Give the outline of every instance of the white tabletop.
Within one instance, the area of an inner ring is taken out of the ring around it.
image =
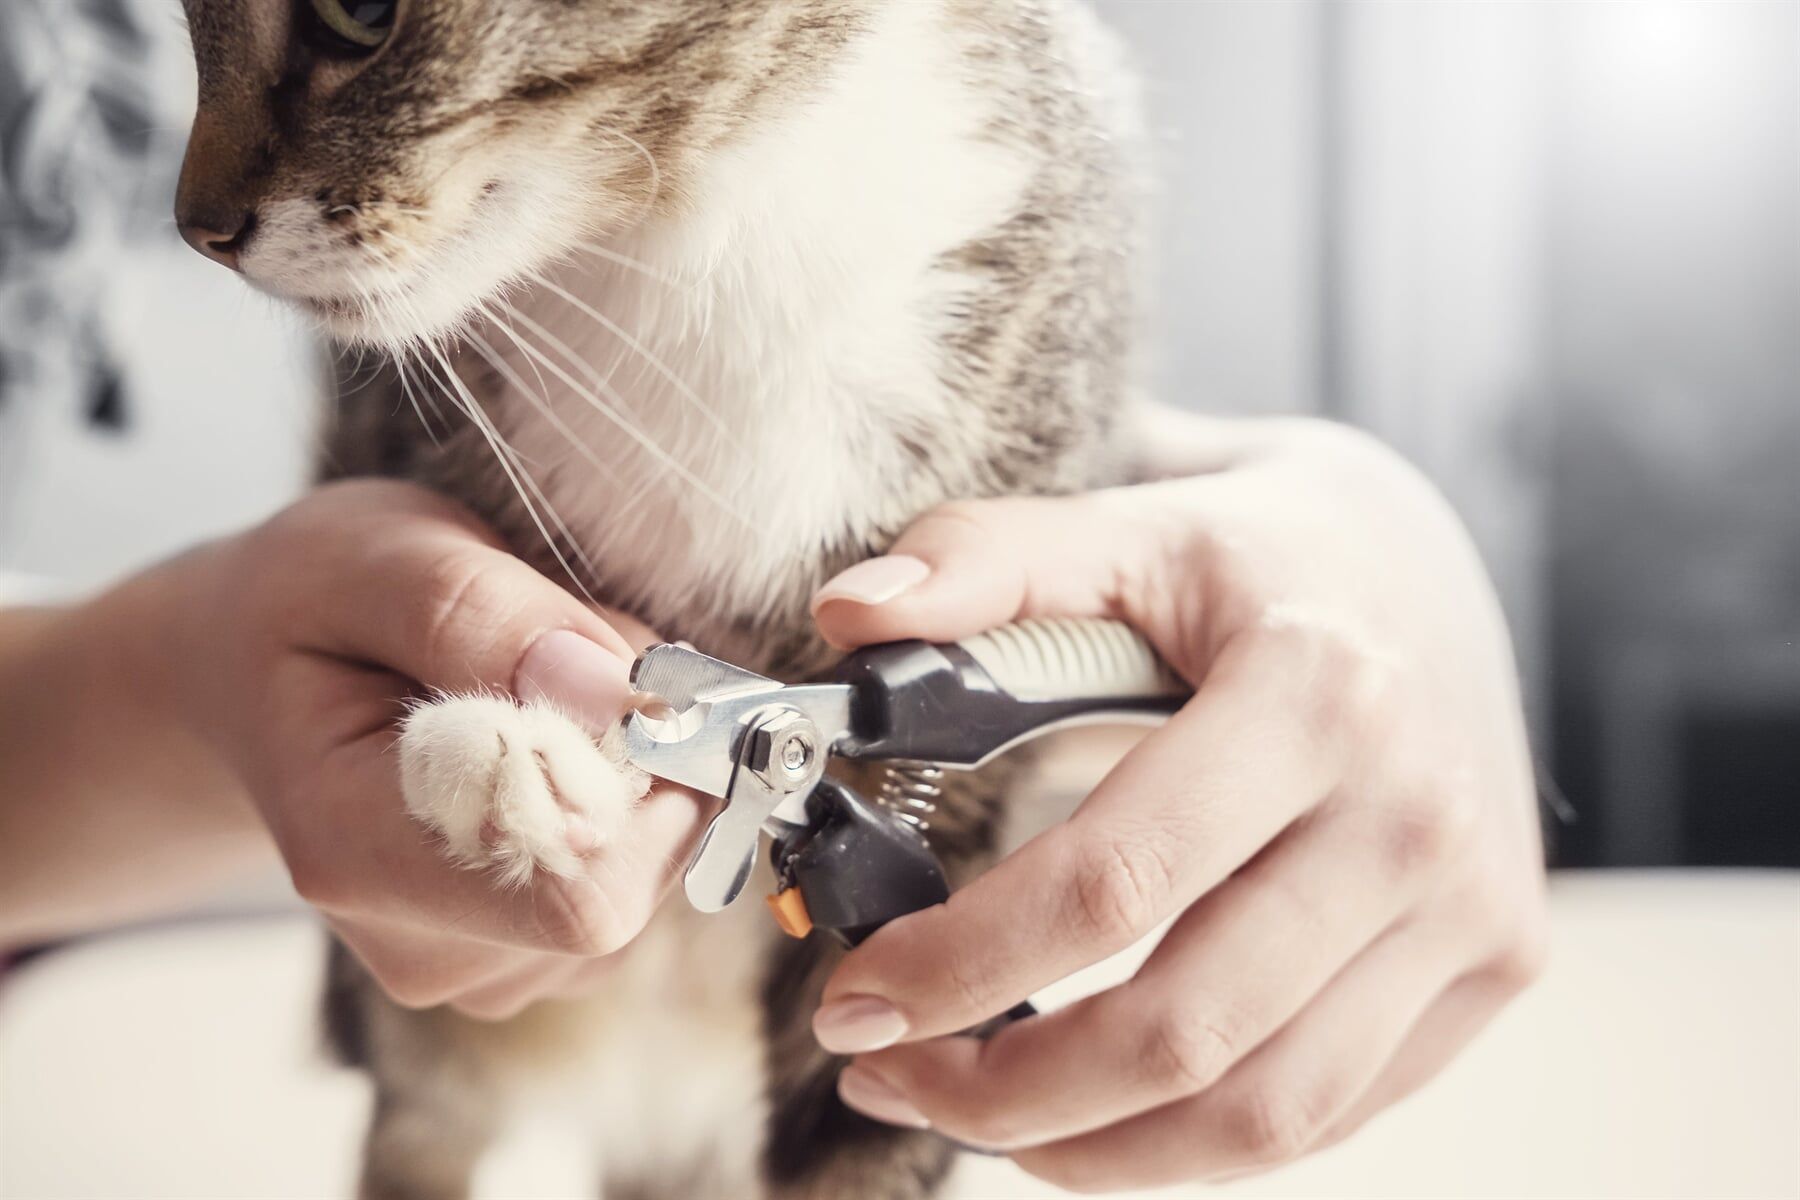
[[[1228,1190],[1236,1195],[1300,1197],[1792,1197],[1800,1194],[1800,874],[1618,873],[1560,877],[1553,886],[1555,945],[1548,975],[1436,1083],[1337,1150]],[[358,1077],[325,1065],[315,1015],[322,938],[304,916],[193,923],[92,940],[21,967],[0,989],[0,1194],[11,1197],[309,1197],[346,1195],[368,1095]],[[969,1160],[957,1175],[957,1196],[994,1200],[1055,1195],[1002,1162]],[[539,1195],[560,1195],[552,1151],[516,1146],[511,1158],[533,1163]]]

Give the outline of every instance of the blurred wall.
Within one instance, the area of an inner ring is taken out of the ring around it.
[[[173,229],[172,195],[194,95],[191,52],[173,0],[0,0],[0,570],[45,577],[63,589],[84,589],[202,538],[240,527],[275,509],[298,491],[306,475],[314,352],[289,316],[183,246]]]
[[[1548,422],[1543,403],[1541,312],[1547,7],[1535,4],[1378,0],[1102,0],[1101,11],[1128,40],[1145,77],[1146,108],[1163,177],[1153,253],[1158,274],[1153,349],[1157,394],[1170,402],[1217,413],[1310,412],[1355,422],[1387,439],[1432,475],[1469,523],[1501,591],[1516,637],[1538,743],[1549,747],[1543,538]]]
[[[1800,864],[1800,8],[1793,0],[1630,0],[1518,3],[1507,0],[1274,0],[1264,3],[1107,0],[1106,11],[1135,44],[1167,170],[1159,239],[1161,395],[1215,412],[1317,411],[1366,426],[1404,451],[1443,487],[1476,535],[1514,625],[1537,749],[1579,819],[1555,835],[1562,862]]]
[[[1266,0],[1098,0],[1100,14],[1126,38],[1140,71],[1158,181],[1151,259],[1157,286],[1152,343],[1157,394],[1170,402],[1214,412],[1306,412],[1318,408],[1319,133],[1321,25],[1315,0],[1270,3]]]
[[[1720,861],[1800,865],[1800,5],[1772,0],[1716,0],[1704,4],[1660,2],[1567,5],[1554,28],[1553,128],[1544,320],[1553,359],[1556,680],[1559,770],[1569,791],[1586,800],[1591,820],[1570,832],[1579,853],[1602,862]]]

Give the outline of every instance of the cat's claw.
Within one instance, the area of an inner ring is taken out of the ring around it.
[[[442,838],[450,858],[465,865],[494,869],[506,883],[524,883],[540,870],[571,878],[583,873],[583,858],[618,834],[631,807],[647,791],[648,777],[626,763],[614,736],[597,743],[583,728],[553,707],[490,696],[468,695],[437,698],[416,708],[404,720],[398,747],[406,810]]]

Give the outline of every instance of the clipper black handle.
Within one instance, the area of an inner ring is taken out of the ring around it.
[[[918,760],[955,768],[973,768],[1012,746],[1045,731],[1078,723],[1164,718],[1179,708],[1192,692],[1137,632],[1121,622],[1099,619],[1022,621],[957,643],[937,644],[914,640],[868,647],[847,658],[837,676],[852,687],[851,734],[835,748],[844,757]]]
[[[808,806],[817,816],[810,829],[776,840],[772,848],[773,865],[783,888],[798,888],[811,927],[831,933],[847,946],[857,946],[885,922],[948,900],[949,886],[939,863],[921,834],[835,781],[826,778],[817,785]]]
[[[924,838],[911,826],[878,807],[867,804],[848,788],[828,778],[817,785],[810,802],[817,817],[810,827],[776,840],[771,850],[773,863],[781,888],[799,891],[811,929],[826,931],[848,947],[855,947],[887,922],[948,900],[950,889],[941,867]],[[1007,1023],[1037,1014],[1030,1002],[1024,1002],[970,1032],[986,1037]]]

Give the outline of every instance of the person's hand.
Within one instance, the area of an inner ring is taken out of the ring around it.
[[[814,605],[822,632],[842,647],[906,637],[953,640],[1017,618],[1105,614],[1136,625],[1199,690],[1180,713],[1131,752],[1068,820],[1042,833],[942,905],[888,925],[850,955],[830,980],[813,1028],[827,1050],[857,1056],[840,1078],[844,1101],[870,1116],[1010,1153],[1029,1172],[1076,1190],[1142,1187],[1263,1169],[1335,1141],[1430,1078],[1540,967],[1544,934],[1543,874],[1533,781],[1508,635],[1482,567],[1445,503],[1393,454],[1359,435],[1312,422],[1263,423],[1264,434],[1233,445],[1232,425],[1193,422],[1185,434],[1224,454],[1211,474],[1071,497],[950,504],[917,521],[885,558],[859,565],[823,588]],[[1006,1027],[987,1041],[959,1035],[1054,981],[1123,949],[1173,918],[1168,934],[1132,980],[1063,1009]]]
[[[302,897],[317,907],[391,995],[407,1006],[451,1005],[471,1015],[493,1018],[514,1014],[532,1000],[578,988],[642,928],[675,876],[702,813],[691,794],[660,786],[632,810],[623,833],[586,857],[587,876],[568,880],[540,872],[523,887],[503,888],[493,873],[455,867],[403,807],[394,738],[408,701],[436,691],[545,696],[599,732],[623,715],[633,648],[654,640],[643,627],[610,613],[604,617],[512,556],[466,511],[417,488],[382,481],[324,487],[248,534],[202,550],[185,566],[184,611],[176,617],[187,682],[185,704],[246,785]]]

